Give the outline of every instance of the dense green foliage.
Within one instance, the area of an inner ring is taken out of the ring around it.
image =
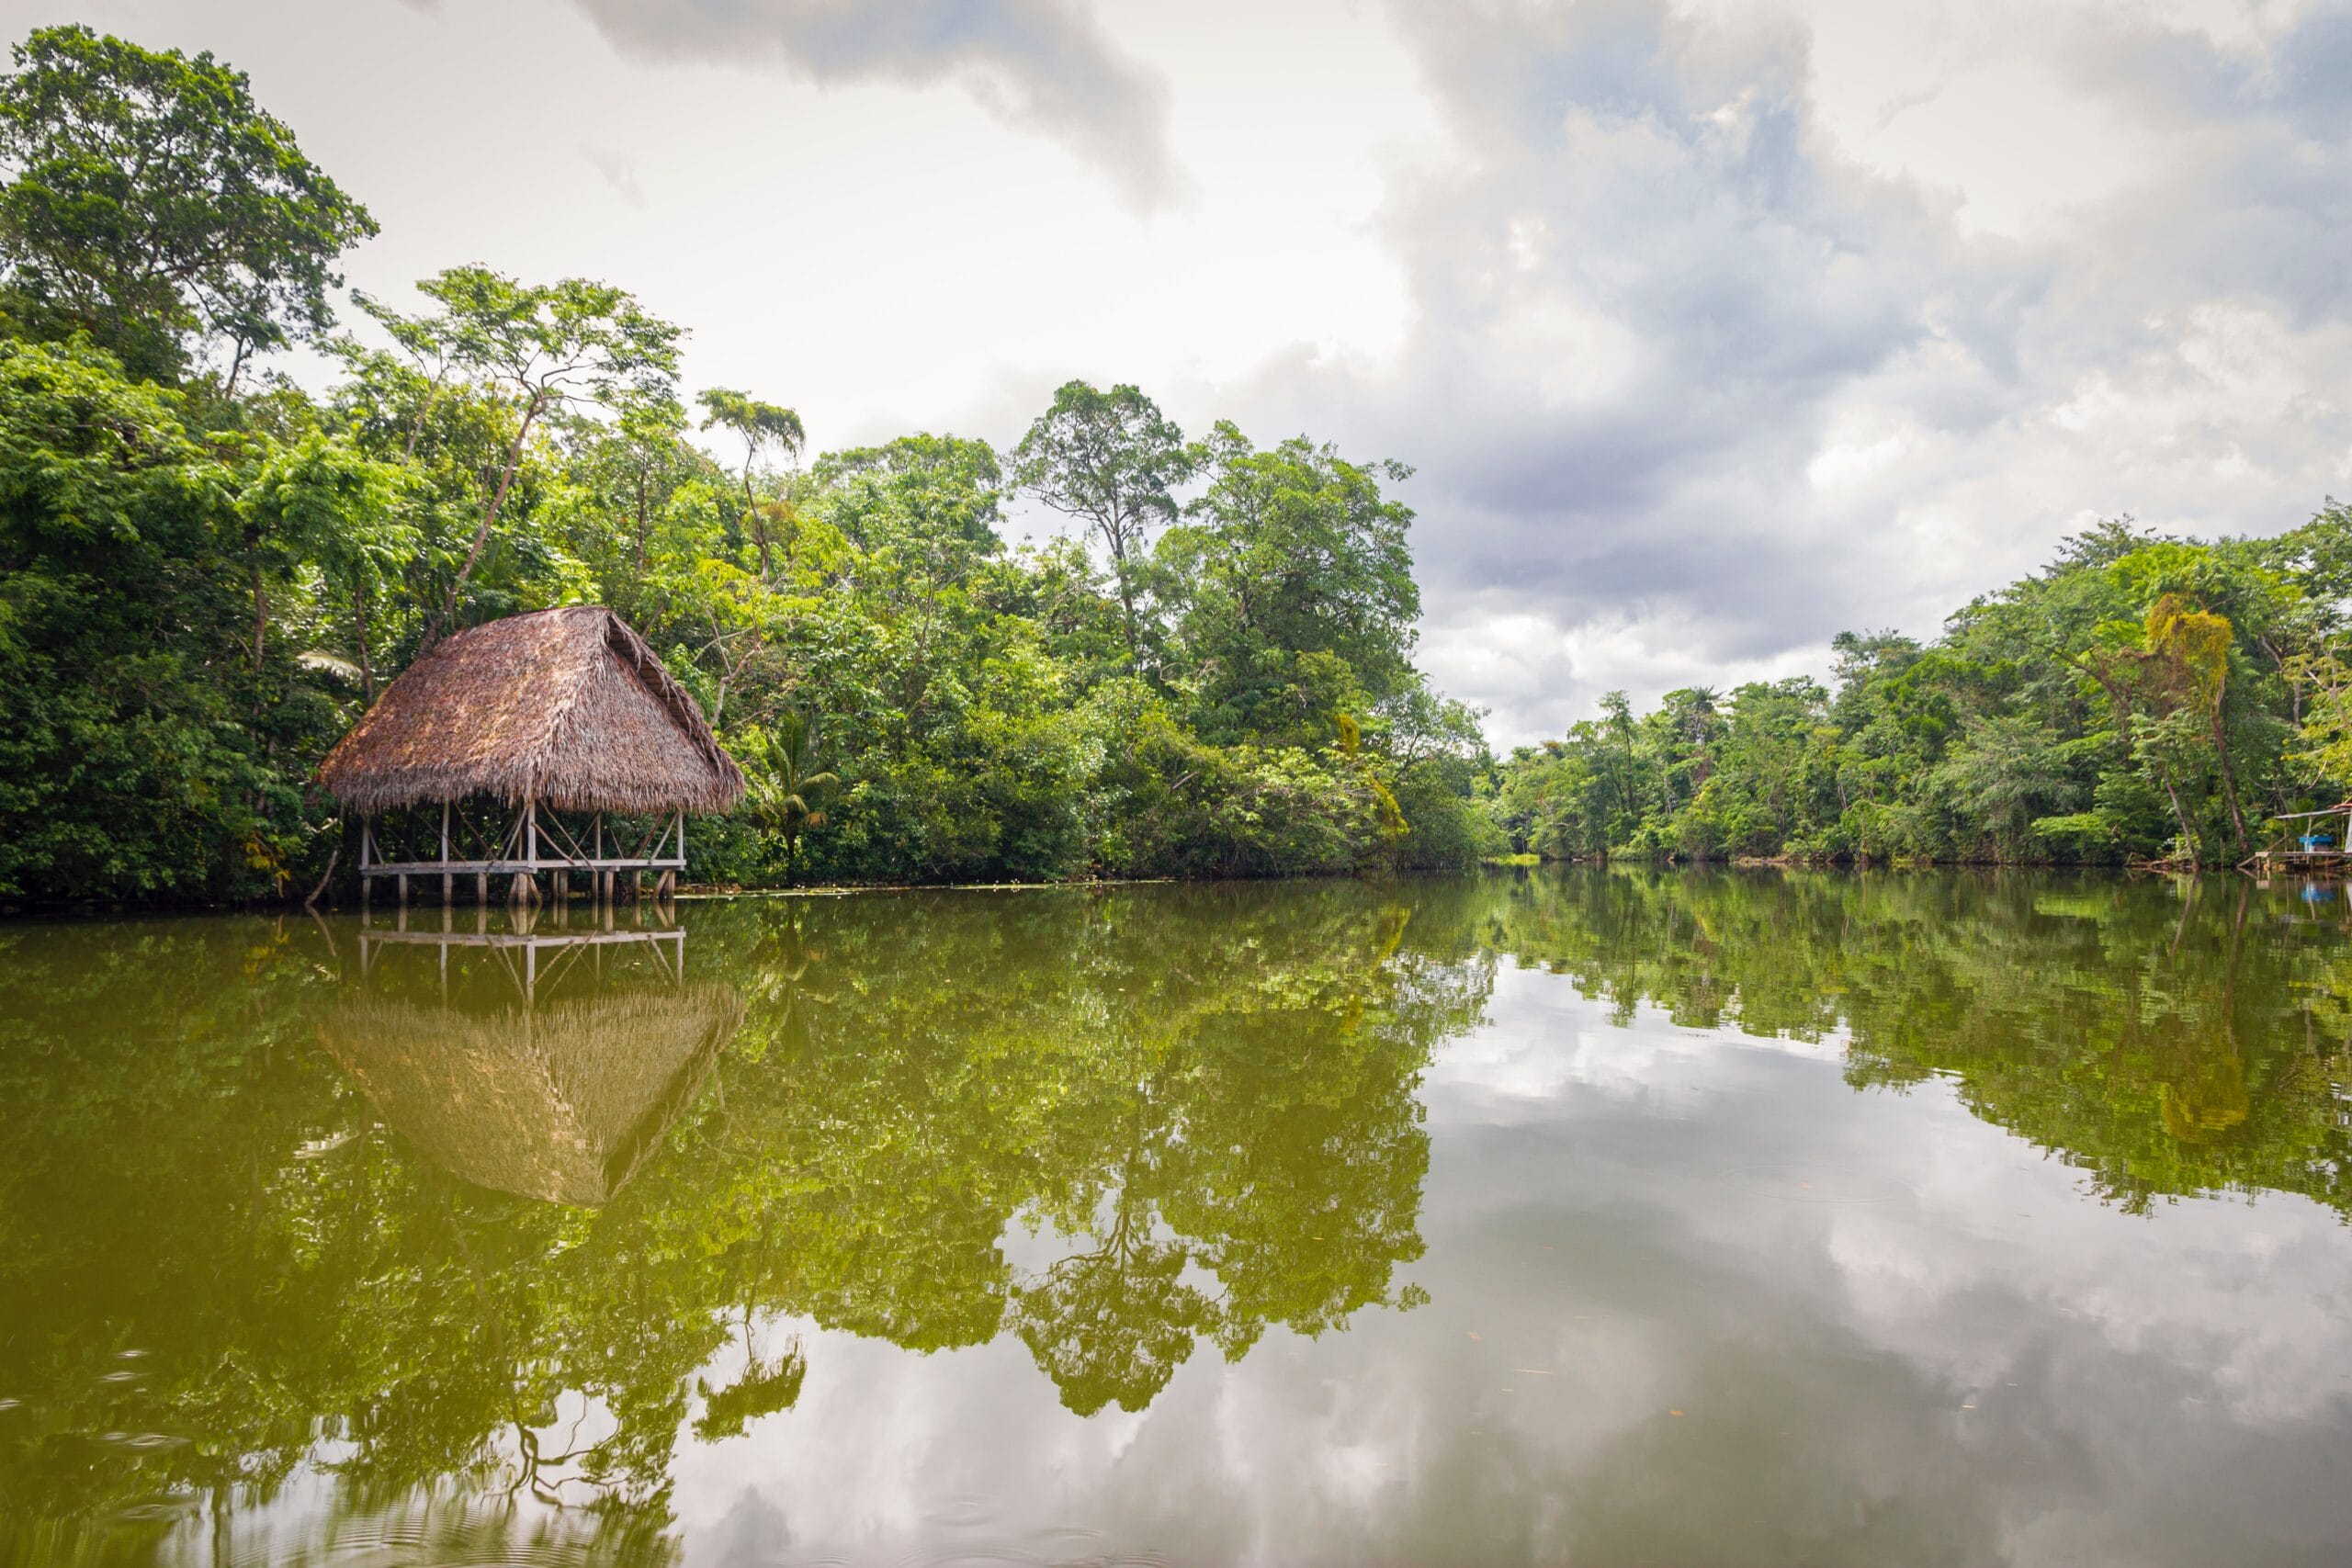
[[[1839,636],[1833,687],[1810,678],[1669,693],[1656,711],[1637,718],[1621,694],[1560,740],[1517,751],[1504,767],[1495,806],[1517,849],[1564,858],[1614,855],[1695,860],[1776,856],[1824,860],[2235,863],[2284,831],[2269,816],[2335,804],[2352,775],[2352,687],[2344,660],[2352,563],[2352,510],[2332,505],[2305,525],[2274,539],[2186,543],[2114,522],[2072,540],[2049,569],[1962,609],[1933,644],[1893,634]]]
[[[15,175],[0,190],[0,255],[8,265],[5,297],[11,312],[46,335],[85,332],[140,375],[172,376],[185,367],[189,339],[198,334],[229,350],[228,389],[251,355],[329,328],[333,259],[351,243],[376,231],[372,219],[300,153],[289,130],[253,103],[244,78],[204,54],[155,53],[78,26],[40,28],[14,51],[18,71],[0,85],[0,155]]]
[[[420,651],[465,625],[565,602],[606,603],[661,650],[752,774],[754,809],[697,837],[697,873],[725,880],[1025,880],[1106,874],[1254,875],[1467,863],[1491,834],[1472,791],[1487,761],[1473,714],[1431,694],[1411,660],[1419,604],[1393,464],[1355,462],[1301,437],[1261,449],[1227,423],[1192,442],[1136,388],[1069,385],[1006,457],[978,440],[925,434],[798,462],[805,431],[795,411],[727,388],[700,393],[702,448],[677,380],[680,332],[620,288],[579,277],[536,285],[465,265],[424,281],[421,314],[360,296],[366,339],[333,334],[333,259],[374,227],[224,66],[62,28],[34,33],[0,89],[0,897],[224,898],[280,894],[317,875],[349,829],[305,784],[324,750]],[[254,355],[300,337],[325,347],[341,376],[321,395],[253,368]],[[1071,535],[1014,548],[1007,512],[1024,498]]]
[[[281,896],[315,878],[351,829],[307,784],[322,752],[409,661],[460,626],[558,603],[605,602],[643,632],[700,700],[752,782],[749,809],[696,836],[699,875],[745,885],[1320,874],[1466,863],[1505,850],[1553,857],[2233,863],[2284,831],[2271,815],[2334,803],[2352,780],[2352,513],[2334,506],[2278,539],[2182,542],[2115,522],[2072,540],[2046,570],[1966,606],[1931,643],[1886,632],[1838,637],[1832,676],[1671,692],[1645,716],[1613,694],[1598,717],[1496,765],[1473,712],[1433,693],[1413,661],[1419,602],[1396,463],[1354,461],[1301,436],[1262,447],[1228,423],[1191,439],[1136,387],[1067,384],[1012,449],[932,433],[808,458],[800,414],[744,389],[679,388],[680,330],[613,285],[576,277],[535,285],[464,265],[421,282],[422,313],[356,295],[364,336],[334,333],[334,258],[375,226],[226,67],[63,27],[34,32],[0,84],[0,897],[223,898]],[[255,367],[257,355],[299,339],[324,347],[341,374],[316,394]],[[1024,517],[1065,530],[1010,545]]]

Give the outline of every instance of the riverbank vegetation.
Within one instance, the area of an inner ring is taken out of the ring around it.
[[[1516,848],[1555,857],[1842,861],[2234,864],[2279,831],[2270,815],[2336,803],[2352,773],[2352,682],[2344,648],[2352,587],[2352,510],[2335,505],[2278,538],[2204,543],[2167,538],[2117,520],[2070,539],[2046,570],[1962,608],[1932,642],[1890,633],[1838,637],[1832,676],[1674,691],[1642,716],[1619,693],[1558,740],[1517,750],[1501,767],[1494,810]]]
[[[1469,865],[1485,857],[2233,864],[2273,832],[2269,814],[2335,802],[2352,775],[2352,682],[2342,608],[2352,587],[2352,513],[2335,506],[2278,539],[2180,542],[2117,521],[2072,539],[2044,571],[1967,605],[1931,642],[1886,632],[1838,637],[1831,676],[1675,691],[1646,715],[1613,694],[1595,717],[1497,763],[1473,711],[1436,692],[1414,660],[1419,605],[1399,467],[1296,436],[1265,443],[1227,422],[1188,434],[1136,387],[1069,382],[1012,446],[932,432],[820,453],[776,387],[685,389],[679,327],[617,286],[455,265],[420,282],[415,306],[341,292],[336,259],[377,227],[225,64],[59,27],[31,34],[0,88],[0,898],[226,900],[300,895],[354,833],[310,784],[317,761],[390,679],[451,631],[524,610],[595,600],[636,626],[695,695],[752,782],[747,809],[696,832],[695,874],[733,886],[1278,875]],[[277,354],[293,348],[320,371],[297,383]]]
[[[336,256],[377,227],[223,64],[60,27],[31,34],[0,95],[0,896],[180,899],[282,896],[316,878],[349,829],[308,785],[318,759],[391,677],[459,626],[563,602],[602,601],[636,626],[689,686],[752,779],[752,809],[697,832],[696,874],[730,882],[1023,880],[1085,875],[1255,875],[1469,863],[1492,837],[1472,789],[1487,760],[1475,715],[1433,693],[1412,660],[1419,603],[1396,464],[1358,460],[1305,437],[1261,443],[1228,423],[1188,436],[1136,388],[1068,384],[1012,449],[942,433],[810,454],[801,417],[763,389],[685,390],[678,378],[683,331],[621,288],[584,277],[537,282],[458,265],[420,283],[422,310],[360,295],[338,323]],[[326,357],[333,379],[313,391],[273,367],[270,352],[300,344]],[[1010,514],[1024,505],[1060,529],[1017,545]]]

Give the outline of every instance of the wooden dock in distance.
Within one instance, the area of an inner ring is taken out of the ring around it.
[[[2261,879],[2278,873],[2342,878],[2352,871],[2352,801],[2322,810],[2274,815],[2269,821],[2291,825],[2240,865],[2240,869],[2251,872]],[[2316,830],[2321,825],[2338,821],[2343,825],[2337,832],[2323,833]]]

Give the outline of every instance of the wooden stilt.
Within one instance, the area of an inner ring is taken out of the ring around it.
[[[398,892],[398,903],[403,910],[409,906],[409,874],[400,872],[397,875]]]
[[[486,872],[477,872],[474,876],[476,902],[480,906],[486,907],[490,901],[489,876]]]
[[[446,865],[449,859],[450,818],[451,806],[445,801],[441,818],[439,857]],[[441,900],[445,908],[453,903],[454,875],[446,871],[441,874]]]

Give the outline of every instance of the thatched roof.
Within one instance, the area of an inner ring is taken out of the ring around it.
[[[741,1005],[730,987],[706,984],[683,988],[598,994],[555,1002],[476,1011],[372,996],[355,998],[333,1009],[320,1026],[320,1040],[392,1126],[437,1166],[475,1184],[524,1196],[582,1206],[602,1205],[621,1190],[701,1085],[717,1055],[741,1021]]]
[[[515,805],[530,798],[560,809],[727,811],[744,794],[744,776],[718,743],[696,705],[634,631],[603,606],[581,604],[516,615],[463,631],[437,644],[398,678],[321,764],[319,782],[346,808],[364,813],[486,795]]]

